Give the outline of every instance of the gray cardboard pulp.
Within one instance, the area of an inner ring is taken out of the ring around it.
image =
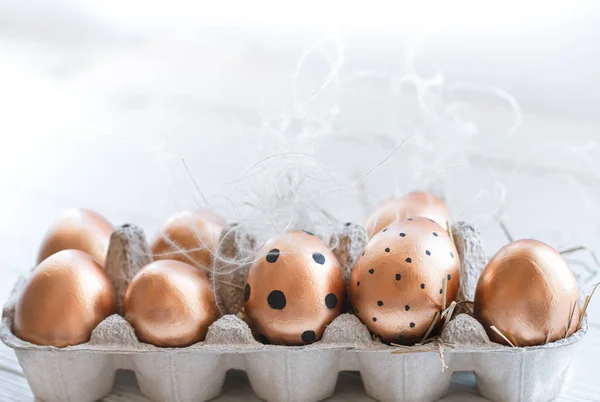
[[[0,339],[15,351],[31,389],[37,398],[45,402],[58,401],[81,402],[98,400],[112,391],[116,369],[134,370],[143,395],[156,402],[186,402],[210,400],[220,394],[226,373],[230,369],[245,370],[255,394],[267,401],[319,401],[334,394],[338,372],[348,370],[359,371],[367,394],[379,401],[433,401],[447,394],[453,371],[474,371],[479,394],[495,402],[529,401],[534,402],[549,401],[558,396],[564,384],[575,350],[587,329],[585,321],[580,330],[568,338],[541,346],[518,348],[506,347],[490,342],[481,324],[467,314],[460,314],[450,321],[440,336],[444,340],[443,359],[439,343],[408,347],[388,346],[372,339],[366,327],[353,314],[342,314],[328,326],[321,340],[311,345],[296,347],[265,345],[255,341],[247,324],[233,314],[225,315],[212,324],[204,341],[185,348],[161,348],[139,342],[132,327],[119,315],[110,316],[96,327],[88,343],[62,348],[34,345],[19,339],[12,332],[15,303],[26,279],[20,278],[4,308]],[[469,224],[459,223],[452,228],[463,267],[463,275],[478,275],[485,263],[478,238],[473,238],[474,229]],[[461,277],[462,283],[476,283],[476,279]],[[474,288],[461,290],[471,299]]]

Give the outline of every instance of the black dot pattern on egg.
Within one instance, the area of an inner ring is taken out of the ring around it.
[[[312,257],[313,259],[317,264],[324,265],[326,260],[324,255],[320,253],[316,252],[312,254]]]
[[[411,221],[401,220],[393,223],[369,240],[363,251],[365,255],[358,260],[353,270],[350,285],[351,302],[355,309],[359,309],[362,315],[359,317],[372,333],[376,333],[384,343],[397,343],[400,331],[407,345],[420,341],[431,323],[431,317],[442,309],[442,298],[439,293],[442,278],[459,274],[458,260],[452,257],[455,253],[455,247],[447,232],[440,229],[439,225],[424,218],[415,218]],[[457,282],[448,282],[446,297],[447,302],[454,300],[458,289]]]
[[[281,310],[285,308],[287,303],[285,295],[282,291],[278,290],[273,290],[268,296],[267,301],[269,305],[272,309]]]
[[[276,263],[280,255],[280,250],[275,248],[269,251],[266,257],[266,261],[270,263]]]
[[[307,231],[292,230],[268,241],[262,248],[265,257],[254,262],[249,268],[243,291],[247,322],[258,340],[262,341],[261,334],[269,340],[271,344],[284,345],[301,345],[318,341],[324,330],[342,311],[342,307],[346,305],[346,287],[341,266],[334,254],[321,238]]]
[[[244,301],[248,301],[250,297],[251,292],[251,288],[249,284],[247,283],[246,282],[244,289]]]
[[[315,331],[311,330],[307,330],[302,333],[301,338],[304,343],[311,343],[315,341],[316,339],[316,335]]]
[[[331,293],[326,296],[325,301],[327,308],[332,309],[336,308],[338,303],[338,300],[336,295],[332,293]]]

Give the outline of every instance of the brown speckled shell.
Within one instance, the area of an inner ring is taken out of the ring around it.
[[[341,313],[345,300],[345,284],[338,260],[321,239],[306,232],[298,231],[291,231],[269,241],[260,251],[258,260],[250,266],[245,287],[245,311],[254,335],[260,342],[267,343],[293,345],[300,345],[313,342],[320,339],[327,325]]]
[[[474,303],[474,315],[483,325],[491,340],[498,343],[507,344],[497,333],[489,328],[493,325],[516,346],[534,346],[560,339],[575,332],[579,321],[580,312],[578,287],[575,277],[568,264],[557,251],[544,243],[534,240],[518,240],[503,247],[490,261],[484,270],[477,285]],[[572,319],[569,327],[569,319],[572,313]]]
[[[456,298],[460,275],[460,262],[455,246],[446,231],[436,223],[424,218],[416,218],[408,220],[396,221],[375,235],[366,246],[364,252],[359,258],[350,278],[350,300],[356,314],[372,333],[386,343],[412,344],[421,340],[432,322],[436,313],[442,309],[442,287],[444,278],[448,278],[446,306]]]
[[[368,219],[365,224],[365,229],[368,235],[372,236],[388,225],[397,220],[401,220],[409,218],[423,217],[431,219],[444,228],[449,220],[449,213],[443,200],[432,194],[424,192],[417,191],[409,193],[402,197],[389,200],[380,207]]]

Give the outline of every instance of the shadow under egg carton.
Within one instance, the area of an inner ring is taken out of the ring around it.
[[[498,402],[526,401],[539,402],[555,399],[561,391],[576,348],[587,330],[585,321],[580,330],[566,339],[536,347],[514,348],[492,343],[480,323],[467,314],[458,314],[447,324],[440,337],[444,341],[443,360],[438,344],[407,347],[389,346],[373,340],[367,328],[353,314],[342,314],[327,327],[321,340],[310,345],[292,347],[261,344],[254,339],[247,324],[233,314],[225,315],[212,324],[204,341],[185,348],[161,348],[139,342],[131,325],[120,315],[109,316],[96,327],[88,343],[62,348],[34,345],[16,337],[12,332],[15,303],[26,279],[20,278],[3,310],[0,339],[15,351],[31,389],[37,398],[45,402],[62,401],[75,402],[94,401],[111,393],[117,369],[128,369],[135,372],[142,394],[156,402],[186,402],[210,400],[220,394],[227,370],[234,369],[246,371],[252,388],[259,397],[267,401],[319,401],[334,394],[339,371],[359,371],[367,394],[379,401],[433,401],[447,394],[453,371],[474,371],[479,392],[485,398]],[[472,299],[476,280],[486,261],[477,232],[470,224],[460,222],[452,228],[461,261],[461,281],[464,285],[459,291],[459,298]],[[132,259],[124,249],[130,268],[144,263]]]

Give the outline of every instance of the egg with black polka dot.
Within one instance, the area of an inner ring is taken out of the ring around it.
[[[413,218],[394,222],[375,235],[368,243],[356,263],[350,278],[350,300],[355,313],[371,332],[385,342],[409,345],[421,341],[434,319],[437,312],[441,311],[443,306],[443,281],[447,279],[446,298],[446,307],[455,299],[458,291],[460,272],[460,264],[455,245],[446,231],[440,225],[426,218]]]
[[[248,322],[256,339],[263,343],[286,345],[303,345],[312,343],[320,339],[327,325],[342,312],[345,301],[346,286],[344,281],[340,264],[333,253],[321,239],[306,231],[292,230],[268,241],[259,253],[259,258],[250,266],[244,288],[245,310]]]

